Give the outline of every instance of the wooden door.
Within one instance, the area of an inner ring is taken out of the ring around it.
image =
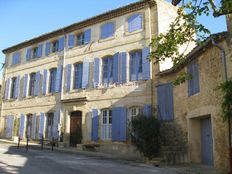
[[[71,113],[70,122],[70,146],[75,147],[76,147],[76,144],[81,144],[82,138],[82,116],[80,111],[75,112]]]

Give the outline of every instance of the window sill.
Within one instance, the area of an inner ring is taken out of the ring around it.
[[[188,98],[192,97],[197,96],[200,94],[200,91],[193,94],[189,95],[188,94]]]
[[[20,65],[20,63],[16,63],[18,64],[11,64],[10,68],[14,68]]]
[[[70,93],[71,94],[81,92],[85,90],[85,89],[80,88],[78,89],[73,89],[66,93]]]
[[[101,39],[99,39],[98,42],[99,43],[110,41],[115,39],[115,36],[112,36],[107,38]]]
[[[143,29],[138,29],[140,30],[136,30],[132,32],[127,32],[129,31],[124,32],[124,36],[128,36],[140,33],[144,32],[143,31]]]

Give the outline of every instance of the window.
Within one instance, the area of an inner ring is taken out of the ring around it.
[[[17,79],[15,76],[13,79],[12,77],[11,89],[10,94],[10,98],[16,98],[16,92],[15,94],[16,87],[16,83]]]
[[[103,82],[104,84],[108,84],[113,82],[113,58],[114,57],[111,56],[103,58],[103,63],[102,67],[103,66],[102,70],[103,72],[102,71],[103,77]]]
[[[128,32],[134,32],[134,31],[142,29],[142,15],[140,14],[136,14],[128,18]]]
[[[28,114],[27,116],[26,125],[26,137],[30,138],[31,136],[32,138],[32,114]]]
[[[102,140],[111,140],[112,136],[112,110],[106,109],[104,110],[102,110],[101,117],[102,117],[101,122],[101,134]]]
[[[101,39],[106,39],[104,38],[112,37],[114,34],[114,23],[110,22],[108,23],[107,23],[101,26]]]
[[[32,50],[32,58],[37,58],[38,52],[38,47],[34,47]]]
[[[54,120],[54,113],[49,113],[47,114],[46,125],[46,132],[45,137],[49,139],[52,139],[53,135],[53,131],[52,131]]]
[[[79,64],[75,64],[74,67],[74,89],[78,89],[82,88],[82,76],[83,64],[81,63],[77,63]]]
[[[85,44],[84,41],[85,40],[84,37],[85,39],[84,35],[85,37],[84,33],[79,33],[77,36],[77,46],[80,46]]]
[[[142,79],[143,68],[142,65],[142,51],[136,51],[131,53],[130,54],[130,80],[133,81],[139,80]]]
[[[20,59],[20,54],[21,53],[17,52],[13,54],[12,61],[12,65],[15,65],[19,63]]]
[[[54,68],[50,70],[50,82],[49,91],[50,93],[54,93],[55,91],[56,76],[57,72],[57,68]]]
[[[191,75],[192,79],[188,81],[188,96],[191,96],[199,92],[200,92],[199,81],[199,72],[198,65],[197,61],[194,61],[189,64],[191,65],[188,65],[187,70],[190,75]]]
[[[128,123],[130,123],[131,119],[135,116],[139,115],[143,113],[142,110],[143,112],[142,107],[135,106],[130,108],[129,108],[128,112],[129,110],[127,121],[128,119]]]
[[[29,91],[29,96],[35,96],[35,92],[36,78],[36,73],[31,73],[30,76]]]
[[[52,42],[52,52],[57,52],[59,47],[59,42],[60,41],[56,40]]]

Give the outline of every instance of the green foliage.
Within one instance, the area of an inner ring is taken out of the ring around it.
[[[144,156],[149,158],[150,159],[157,156],[158,155],[161,144],[160,129],[160,124],[158,120],[154,117],[148,117],[141,115],[134,117],[133,118],[131,122],[131,131],[130,133],[132,142],[137,148],[140,152],[144,154]]]
[[[221,105],[222,111],[222,116],[224,121],[228,119],[228,117],[231,117],[232,115],[232,80],[228,80],[230,81],[227,81],[221,84],[218,88],[223,94],[223,100]]]

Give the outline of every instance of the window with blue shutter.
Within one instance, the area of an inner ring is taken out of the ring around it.
[[[136,81],[142,79],[143,68],[142,57],[142,51],[133,51],[135,52],[131,52],[130,55],[130,81]]]
[[[94,58],[94,76],[93,74],[94,78],[93,76],[94,80],[94,87],[96,88],[100,83],[100,59],[98,58]]]
[[[131,16],[128,18],[128,32],[134,32],[134,31],[142,29],[142,15],[140,14],[135,14]]]
[[[118,83],[119,81],[120,74],[119,71],[121,72],[119,68],[121,64],[120,63],[119,57],[119,53],[116,53],[113,57],[113,81],[114,83]]]
[[[30,74],[29,87],[29,96],[35,96],[35,93],[36,89],[35,91],[36,85],[36,73],[32,73]]]
[[[42,140],[42,136],[44,136],[45,121],[45,114],[44,113],[40,113],[39,127],[38,135],[39,134],[38,136],[40,140],[41,138]]]
[[[20,119],[19,132],[19,136],[22,140],[24,138],[25,124],[26,118],[24,114],[21,114]]]
[[[31,57],[31,48],[27,48],[26,55],[26,61],[29,61]]]
[[[147,117],[148,117],[152,116],[152,108],[150,104],[146,104],[145,106],[144,104],[143,111],[143,115]]]
[[[10,88],[10,79],[8,78],[5,83],[5,99],[7,100],[9,98]]]
[[[158,112],[158,116],[160,120],[173,120],[174,118],[174,114],[173,97],[173,85],[170,83],[166,84],[165,84],[157,86],[157,96]]]
[[[52,134],[54,138],[58,138],[59,134],[59,131],[58,127],[59,129],[60,119],[60,112],[58,109],[55,113],[54,111],[54,120],[53,129],[53,133]]]
[[[42,57],[43,48],[43,44],[39,44],[38,46],[37,57],[38,58]]]
[[[34,94],[36,96],[38,96],[40,92],[40,71],[39,71],[37,72],[36,73],[36,77],[35,86],[34,91],[35,89]]]
[[[81,33],[77,34],[76,38],[77,36],[77,41],[76,45],[79,46],[86,44],[85,43],[85,33]],[[87,42],[87,41],[86,40],[86,42]]]
[[[106,39],[104,38],[112,37],[114,34],[114,27],[115,29],[114,24],[113,22],[109,22],[107,23],[102,25],[101,28],[101,39]]]
[[[91,137],[92,141],[97,141],[98,139],[98,110],[96,109],[92,109],[92,124]]]
[[[90,43],[91,39],[91,29],[88,29],[84,31],[84,44],[86,44]]]
[[[51,50],[53,53],[59,51],[59,40],[56,40],[52,42],[51,45]]]
[[[28,74],[25,74],[24,79],[23,92],[23,96],[26,97],[27,97],[28,85]]]
[[[18,98],[19,98],[20,88],[20,77],[18,74],[16,81],[15,95],[15,99]]]
[[[20,53],[19,52],[15,52],[13,55],[12,60],[12,65],[14,65],[19,64],[20,60]]]
[[[83,68],[82,72],[83,70],[82,77],[82,88],[87,88],[89,85],[89,61],[86,59],[84,59],[83,64]]]
[[[82,88],[82,81],[83,71],[82,73],[83,69],[83,63],[78,63],[74,65],[74,83],[73,87],[74,89],[78,89]]]
[[[150,75],[150,62],[148,58],[148,57],[150,53],[150,48],[148,47],[144,47],[142,53],[142,57],[143,61],[142,66],[143,73],[142,77],[143,75],[142,79],[145,80],[149,80],[151,78]]]
[[[11,84],[10,93],[10,97],[11,99],[15,99],[16,97],[15,93],[16,87],[16,81],[17,81],[16,77],[12,78],[11,79]]]
[[[43,74],[43,79],[42,90],[42,94],[45,95],[47,91],[47,71],[45,68]]]
[[[49,91],[50,93],[54,93],[55,91],[56,80],[57,72],[57,68],[54,68],[50,70],[50,78],[49,87]]]
[[[121,52],[120,55],[121,59],[120,63],[121,61],[121,65],[122,71],[121,69],[120,83],[126,83],[127,81],[127,69],[128,65],[127,54],[126,52]]]
[[[70,64],[69,63],[66,67],[66,91],[70,91],[71,89],[71,79],[72,65]]]
[[[36,134],[37,122],[37,118],[36,113],[33,114],[32,123],[32,138],[35,139],[36,139]]]
[[[102,80],[103,84],[109,84],[113,82],[113,57],[111,56],[109,56],[102,59]]]
[[[37,59],[38,53],[38,47],[37,46],[31,49],[31,58],[35,59],[36,57]]]
[[[61,92],[62,78],[62,67],[63,69],[62,65],[59,65],[57,69],[56,77],[55,84],[55,92]]]
[[[199,79],[199,73],[198,64],[196,60],[192,62],[188,65],[187,70],[187,71],[191,76],[191,80],[188,80],[188,96],[191,96],[195,94],[200,92]]]
[[[59,38],[58,43],[58,51],[63,51],[64,49],[64,37],[60,37],[62,38]]]
[[[68,37],[68,48],[73,48],[74,46],[74,41],[75,37],[74,34],[69,34]]]
[[[46,42],[45,53],[45,54],[47,57],[50,53],[50,47],[51,43],[50,42]]]

